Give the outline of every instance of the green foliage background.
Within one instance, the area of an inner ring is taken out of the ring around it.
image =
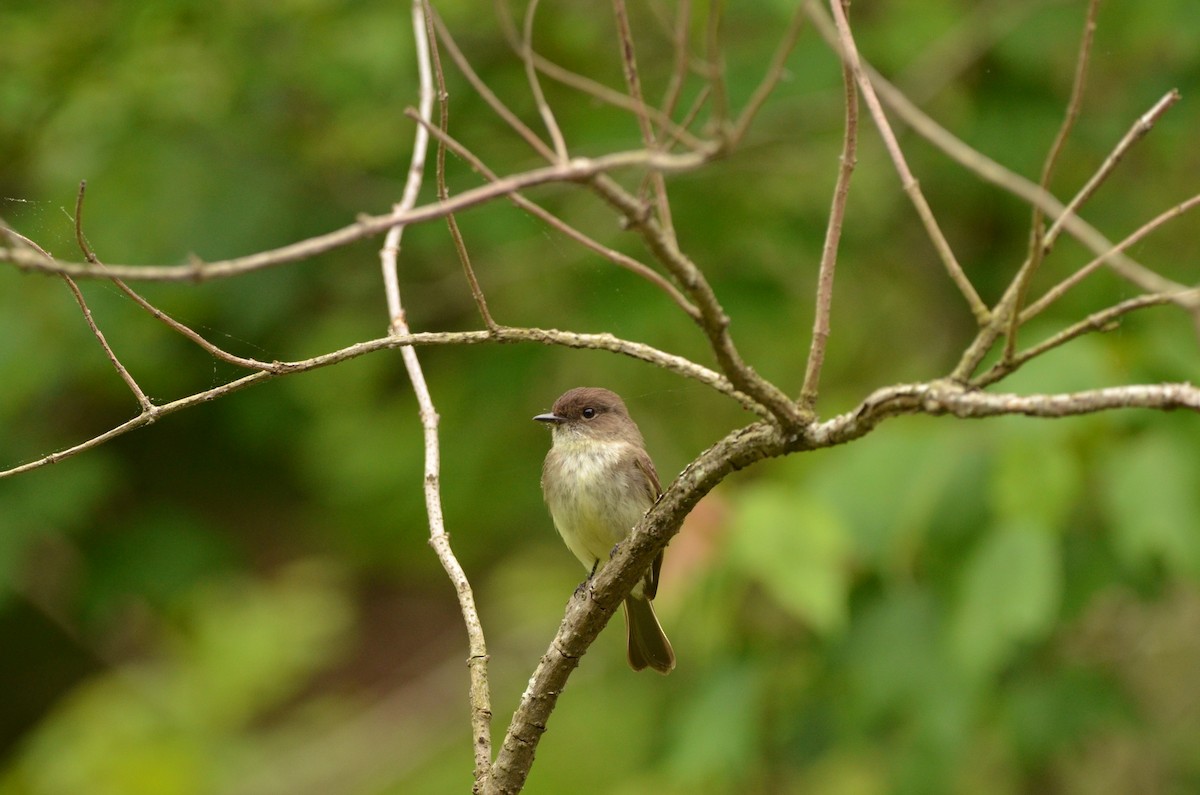
[[[681,662],[669,679],[629,673],[617,629],[606,631],[570,683],[539,750],[528,793],[1186,793],[1200,789],[1200,473],[1196,417],[1126,412],[1063,421],[896,419],[854,445],[768,463],[732,478],[703,503],[669,550],[660,610]],[[461,793],[471,784],[464,634],[448,583],[425,541],[419,421],[398,356],[383,353],[274,382],[172,417],[66,462],[0,484],[0,794]],[[240,255],[324,232],[396,201],[405,174],[416,90],[406,3],[299,0],[271,3],[5,1],[0,12],[0,216],[59,256],[75,259],[70,211],[79,179],[88,179],[86,234],[103,261],[159,264]],[[557,541],[536,487],[545,434],[527,419],[582,382],[619,389],[640,421],[664,479],[747,417],[704,388],[607,353],[507,346],[421,351],[441,419],[447,525],[484,611],[499,733],[582,573]],[[811,296],[841,136],[839,65],[810,29],[745,147],[707,170],[670,179],[680,243],[710,275],[746,357],[766,376],[798,392],[811,324]],[[854,5],[861,50],[951,130],[1005,165],[1035,179],[1069,93],[1084,3],[945,1]],[[846,411],[876,386],[944,374],[973,329],[865,122],[840,266],[821,412]],[[1196,192],[1200,170],[1200,7],[1192,0],[1103,5],[1085,105],[1053,186],[1069,197],[1137,117],[1174,86],[1185,98],[1128,157],[1084,214],[1114,240]],[[0,467],[33,459],[118,424],[137,410],[59,281],[1,268],[0,282]],[[611,332],[709,362],[700,333],[655,291],[502,203],[459,218],[493,312],[502,323]],[[374,240],[312,260],[210,285],[144,285],[151,301],[228,349],[263,359],[299,359],[384,333],[386,322]],[[1042,392],[1197,377],[1196,335],[1180,314],[1156,309],[1036,361],[1001,388]],[[908,134],[902,142],[949,239],[987,299],[994,300],[1023,256],[1030,212]],[[154,400],[167,401],[238,375],[158,325],[105,283],[86,283],[86,297],[114,348]],[[480,326],[443,227],[407,230],[402,275],[410,323],[420,331]],[[608,9],[584,2],[543,5],[536,43],[549,58],[615,87],[622,82]],[[526,81],[490,10],[462,1],[435,4],[488,84],[536,127]],[[762,72],[791,4],[730,3],[725,28],[730,97],[744,103]],[[633,118],[550,82],[545,87],[573,151],[587,155],[640,145]],[[451,130],[505,174],[539,165],[450,68]],[[1184,217],[1136,247],[1132,255],[1184,282],[1196,283],[1196,221]],[[641,250],[585,192],[558,185],[531,196],[617,249]],[[637,7],[634,18],[649,96],[660,96],[670,66],[669,9]],[[1051,311],[1027,341],[1135,293],[1101,273]],[[1043,267],[1043,288],[1089,258],[1066,240]],[[479,184],[463,163],[450,162],[453,190]]]

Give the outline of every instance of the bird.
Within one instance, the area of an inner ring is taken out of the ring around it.
[[[541,481],[544,498],[556,529],[571,551],[592,575],[607,562],[615,546],[630,535],[632,529],[662,494],[660,482],[640,431],[619,395],[605,388],[576,387],[559,396],[550,411],[532,418],[552,427],[552,443],[544,463]],[[664,552],[660,551],[624,601],[628,662],[635,672],[647,667],[666,675],[676,666],[675,653],[653,609]]]

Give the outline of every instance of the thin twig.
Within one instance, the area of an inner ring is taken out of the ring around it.
[[[1094,313],[1057,333],[1042,342],[1016,354],[1008,361],[999,361],[987,371],[971,381],[971,386],[982,388],[997,382],[1027,362],[1082,335],[1093,332],[1106,332],[1116,328],[1120,317],[1141,309],[1174,303],[1175,296],[1158,294],[1138,296]],[[1200,299],[1200,288],[1189,291]]]
[[[1042,312],[1085,278],[1105,264],[1109,257],[1124,251],[1139,242],[1161,226],[1200,205],[1200,193],[1171,208],[1152,219],[1124,239],[1104,255],[1097,257],[1071,274],[1045,293],[1042,297],[1024,310],[1021,317],[1022,323]],[[1188,305],[1200,306],[1195,300],[1188,300],[1188,295],[1194,295],[1195,291],[1187,288],[1157,294],[1171,301]]]
[[[694,320],[699,320],[699,311],[671,282],[645,264],[623,253],[604,245],[563,221],[519,193],[512,193],[508,197],[513,204],[594,252],[650,282],[666,293],[676,305]],[[430,125],[429,131],[438,141],[468,163],[475,171],[492,182],[500,178],[470,150],[447,133]],[[418,116],[408,112],[409,116],[422,123]]]
[[[1028,256],[1001,301],[996,314],[1008,322],[1001,359],[1007,361],[1014,355],[1021,314],[1029,284],[1036,273],[1046,252],[1044,214],[1040,206],[1033,205]],[[1087,11],[1077,59],[1072,88],[1062,123],[1048,152],[1042,170],[1039,187],[1048,193],[1056,164],[1079,115],[1085,89],[1092,45],[1094,38],[1099,0],[1090,0]]]
[[[1063,229],[1064,219],[1075,214],[1082,205],[1090,198],[1113,171],[1131,147],[1151,130],[1158,119],[1180,99],[1181,95],[1177,89],[1171,89],[1134,123],[1090,179],[1067,204],[1063,213],[1051,226],[1045,236],[1044,247],[1050,249]]]
[[[430,44],[430,59],[437,86],[438,105],[440,111],[438,129],[442,136],[438,138],[438,146],[436,156],[436,176],[438,196],[443,202],[450,196],[445,177],[446,173],[445,161],[449,106],[445,78],[433,30],[433,24],[428,14],[428,0],[424,0],[426,36]],[[446,217],[447,225],[474,301],[487,329],[495,329],[497,325],[492,316],[477,277],[455,216],[451,214]],[[435,129],[418,112],[415,119],[430,130]]]
[[[644,100],[637,63],[635,46],[624,0],[612,0],[623,70],[629,95],[637,107],[636,117],[643,142],[647,150],[653,151],[659,148],[654,129],[648,115],[648,108]],[[669,200],[664,175],[660,172],[650,172],[648,176],[653,187],[658,219],[667,235],[675,237]]]
[[[71,277],[64,274],[60,277],[66,282],[81,310],[88,326],[102,347],[108,359],[134,396],[144,412],[153,410],[153,404],[128,371],[122,364],[114,352],[96,323],[90,309],[76,283]]]
[[[275,249],[260,252],[243,257],[206,263],[197,259],[185,266],[104,265],[61,262],[24,247],[0,248],[0,262],[8,262],[23,270],[51,273],[65,273],[75,278],[118,278],[147,281],[202,281],[233,276],[283,264],[312,258],[320,254],[384,233],[397,224],[410,225],[437,219],[534,186],[552,183],[585,181],[605,171],[631,167],[680,171],[697,168],[710,160],[706,155],[692,152],[682,153],[647,152],[639,149],[587,158],[577,157],[564,164],[553,165],[505,177],[489,184],[457,194],[444,201],[436,201],[404,211],[395,210],[385,215],[360,217],[356,223],[338,230]]]
[[[829,332],[833,289],[838,250],[851,178],[856,165],[858,118],[858,97],[854,72],[844,61],[842,65],[845,111],[843,144],[819,270],[812,336],[804,381],[800,396],[800,403],[811,410],[815,407]]]
[[[111,439],[150,424],[162,416],[212,401],[249,387],[281,376],[323,368],[378,351],[395,349],[405,346],[444,346],[490,344],[532,343],[578,349],[601,350],[630,357],[705,385],[733,399],[748,411],[767,419],[772,415],[748,395],[740,391],[724,376],[685,358],[647,345],[618,338],[610,334],[583,334],[552,329],[501,327],[497,331],[429,332],[401,335],[392,335],[361,342],[304,360],[271,362],[263,369],[213,388],[161,405],[86,441],[0,472],[0,478],[16,475],[59,462],[96,447]]]
[[[914,206],[950,277],[966,300],[972,313],[981,326],[989,321],[990,313],[958,262],[906,161],[869,78],[862,65],[848,20],[839,0],[830,0],[842,56],[854,71],[866,104],[901,180],[902,185]]]
[[[491,712],[487,665],[489,659],[483,630],[470,584],[452,549],[445,526],[440,489],[440,447],[438,435],[439,420],[415,348],[410,345],[401,345],[400,353],[417,399],[424,438],[424,493],[430,533],[430,543],[456,591],[469,642],[470,695],[475,789],[481,792],[491,761]],[[420,82],[420,115],[426,124],[417,127],[411,163],[401,201],[395,209],[402,214],[414,206],[422,182],[434,93],[429,41],[423,0],[412,0],[412,19]],[[403,224],[398,224],[389,229],[380,253],[389,313],[389,333],[393,336],[410,334],[399,292],[398,261]]]
[[[753,121],[784,75],[787,60],[795,46],[802,30],[805,17],[803,5],[799,3],[763,77],[755,89],[733,126],[729,139],[729,147],[735,147],[741,142]]]
[[[539,81],[533,57],[532,36],[533,24],[539,0],[530,0],[526,12],[521,51],[525,66],[527,79],[537,108],[553,144],[557,162],[564,163],[568,160],[569,154],[564,138],[551,108],[547,102]]]
[[[97,263],[98,260],[87,241],[83,232],[82,215],[86,190],[86,180],[81,180],[77,193],[75,206],[74,221],[74,228],[77,245],[83,254],[86,261],[90,263]]]

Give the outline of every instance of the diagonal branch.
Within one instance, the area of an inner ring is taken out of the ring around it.
[[[533,23],[539,0],[531,0],[527,8],[521,45],[521,54],[525,65],[526,75],[536,106],[554,146],[555,157],[551,161],[566,162],[570,157],[563,135],[552,110],[547,102],[539,80],[533,59],[532,37]]]
[[[100,344],[111,364],[137,400],[143,412],[153,410],[153,404],[132,376],[119,360],[96,323],[91,311],[75,281],[65,274],[61,278],[65,281],[82,312],[87,325]]]
[[[991,394],[969,390],[948,380],[888,387],[869,395],[856,409],[805,429],[803,433],[791,433],[762,421],[731,432],[696,458],[680,474],[603,567],[570,600],[558,630],[523,693],[484,790],[489,795],[511,795],[521,790],[560,694],[584,654],[653,559],[678,531],[684,518],[704,495],[731,473],[767,458],[842,444],[864,436],[887,419],[903,415],[924,414],[977,418],[1015,414],[1039,417],[1062,417],[1121,407],[1200,410],[1200,389],[1188,384],[1137,385],[1061,395],[1031,395]]]
[[[1108,176],[1112,173],[1131,147],[1151,130],[1155,123],[1182,97],[1177,89],[1171,89],[1144,114],[1136,120],[1130,129],[1117,144],[1096,172],[1067,204],[1062,214],[1051,226],[1045,236],[1044,246],[1048,249],[1052,247],[1063,228],[1065,218],[1073,216],[1086,201],[1091,198]]]
[[[449,332],[430,332],[387,336],[354,344],[331,352],[300,361],[263,363],[263,369],[222,385],[153,407],[140,415],[86,441],[0,472],[0,478],[16,475],[59,462],[96,447],[118,436],[150,424],[162,416],[203,404],[277,377],[326,367],[377,351],[395,349],[407,345],[415,346],[531,343],[580,349],[604,350],[636,359],[696,381],[732,398],[747,410],[765,417],[770,414],[748,395],[739,391],[722,375],[680,356],[662,351],[651,346],[618,338],[610,334],[584,334],[551,329],[501,327],[493,331]]]
[[[590,158],[576,157],[568,162],[519,173],[455,195],[448,199],[376,216],[363,215],[353,224],[334,231],[281,247],[237,258],[206,263],[195,258],[188,265],[170,266],[106,265],[62,262],[23,247],[0,248],[0,262],[8,262],[23,270],[47,273],[64,273],[75,278],[117,278],[148,281],[202,281],[228,277],[311,258],[349,244],[385,233],[395,225],[411,225],[441,218],[538,185],[585,181],[608,170],[637,167],[670,172],[692,170],[708,162],[709,157],[701,153],[669,153],[632,150]]]
[[[949,157],[984,180],[993,184],[1034,206],[1040,206],[1047,217],[1061,221],[1062,227],[1096,255],[1105,257],[1105,264],[1120,276],[1148,293],[1177,293],[1187,296],[1188,288],[1153,271],[1124,254],[1113,253],[1114,243],[1079,216],[1066,212],[1066,205],[1031,181],[1005,167],[967,144],[922,111],[897,88],[864,61],[863,69],[879,97],[912,129]],[[826,40],[833,46],[838,46],[837,28],[820,10],[814,0],[809,0],[810,18]],[[1185,296],[1176,301],[1191,312],[1195,309]],[[957,368],[955,378],[966,368]]]
[[[469,580],[453,552],[445,526],[440,487],[440,446],[438,434],[439,419],[415,347],[401,344],[400,353],[418,403],[424,441],[424,493],[430,533],[430,543],[456,591],[469,642],[470,698],[475,781],[478,789],[486,775],[491,756],[491,706],[487,667],[489,659],[484,633]],[[403,214],[414,206],[422,183],[428,138],[427,126],[431,117],[434,91],[424,0],[412,0],[412,21],[420,81],[420,114],[426,125],[417,126],[411,163],[401,201],[395,210]],[[398,258],[404,225],[398,223],[388,231],[380,254],[390,321],[390,336],[410,335],[400,295],[398,277]],[[444,181],[438,186],[444,193]]]
[[[511,193],[508,198],[513,204],[594,252],[608,259],[615,264],[647,280],[667,294],[676,305],[694,320],[699,321],[699,311],[671,282],[645,264],[623,253],[602,244],[552,214],[519,193]],[[472,169],[492,182],[500,178],[471,151],[443,130],[431,126],[428,131],[442,144],[468,163]]]
[[[960,290],[977,322],[982,325],[988,321],[990,313],[958,262],[909,167],[858,53],[841,0],[830,0],[841,56],[854,72],[862,92],[863,99],[872,117],[901,180],[902,186],[916,210],[951,279]],[[816,3],[810,1],[808,7],[815,14]]]
[[[629,97],[633,100],[637,109],[635,113],[643,143],[648,151],[660,148],[649,115],[648,107],[644,99],[633,37],[624,0],[612,0],[617,27],[617,34],[621,52],[623,72],[626,82]],[[659,222],[670,237],[675,237],[669,200],[665,180],[661,172],[650,172],[649,178],[653,187],[658,218]]]
[[[1007,360],[1013,356],[1021,314],[1029,284],[1039,267],[1046,252],[1044,214],[1041,208],[1035,205],[1032,214],[1028,255],[995,312],[1007,323],[1002,358]],[[1081,109],[1095,29],[1099,0],[1090,0],[1079,50],[1072,89],[1062,123],[1045,159],[1039,184],[1043,191],[1048,192],[1055,167]]]
[[[815,406],[829,333],[834,279],[839,245],[851,178],[856,165],[858,122],[858,97],[854,72],[844,61],[842,65],[845,109],[843,147],[839,160],[839,168],[819,267],[812,337],[800,399],[801,404],[811,410]]]

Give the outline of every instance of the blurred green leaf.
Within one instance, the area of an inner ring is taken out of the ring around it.
[[[1193,576],[1200,574],[1200,533],[1196,520],[1200,515],[1200,464],[1193,438],[1147,432],[1125,446],[1110,449],[1103,466],[1101,494],[1110,511],[1115,547],[1125,564],[1135,569],[1144,569],[1152,563],[1162,563],[1168,570]]]
[[[710,675],[703,691],[695,692],[684,708],[675,712],[666,764],[676,780],[686,784],[711,786],[716,781],[736,780],[753,762],[760,743],[758,713],[760,701],[769,686],[757,669],[745,665],[717,671]]]
[[[1005,443],[998,452],[996,469],[990,480],[992,504],[997,517],[1002,523],[1015,522],[1031,519],[1053,530],[1061,530],[1064,521],[1074,507],[1084,486],[1081,468],[1074,452],[1061,434],[1051,433],[1040,439],[1025,436]]]
[[[825,504],[809,495],[782,484],[762,483],[744,491],[739,497],[734,522],[732,552],[734,562],[747,576],[762,583],[779,603],[818,632],[825,634],[843,629],[847,615],[848,568],[851,551],[850,539],[842,523]]]
[[[807,492],[821,495],[854,538],[855,552],[875,566],[907,565],[914,550],[922,548],[930,531],[940,523],[962,522],[963,517],[947,509],[947,501],[970,502],[979,484],[971,472],[977,454],[961,430],[927,417],[914,417],[881,427],[871,434],[872,445],[852,445],[818,453],[812,469],[800,476]]]
[[[349,618],[346,599],[331,572],[319,565],[298,562],[269,583],[233,580],[197,589],[184,610],[180,627],[166,633],[162,653],[142,663],[122,667],[85,684],[66,697],[31,735],[12,766],[0,776],[0,792],[27,795],[199,795],[223,790],[241,757],[226,745],[254,744],[253,721],[291,695],[321,667],[339,654]]]
[[[1057,539],[1048,526],[1031,517],[1024,521],[1013,521],[997,524],[986,536],[967,562],[962,575],[961,593],[951,628],[951,644],[959,664],[973,676],[991,673],[1007,661],[1020,643],[1041,637],[1051,626],[1057,613],[1062,587],[1062,572]]]
[[[18,571],[28,544],[42,534],[73,534],[87,528],[89,518],[95,513],[117,481],[112,459],[101,451],[91,457],[72,461],[58,468],[53,478],[46,472],[35,472],[22,478],[0,481],[0,606],[8,594],[14,575]]]
[[[939,621],[937,603],[929,594],[908,586],[862,608],[847,638],[839,666],[850,677],[851,685],[846,702],[858,724],[869,726],[889,719],[925,702],[929,693],[937,693],[949,696],[953,691],[953,675],[938,642]]]
[[[1097,672],[1074,668],[1052,671],[1031,671],[1017,681],[1003,704],[1003,719],[1010,736],[1014,751],[1031,763],[1041,763],[1068,747],[1080,736],[1094,730],[1121,723],[1129,719],[1123,714],[1129,710],[1121,701],[1116,687]]]

